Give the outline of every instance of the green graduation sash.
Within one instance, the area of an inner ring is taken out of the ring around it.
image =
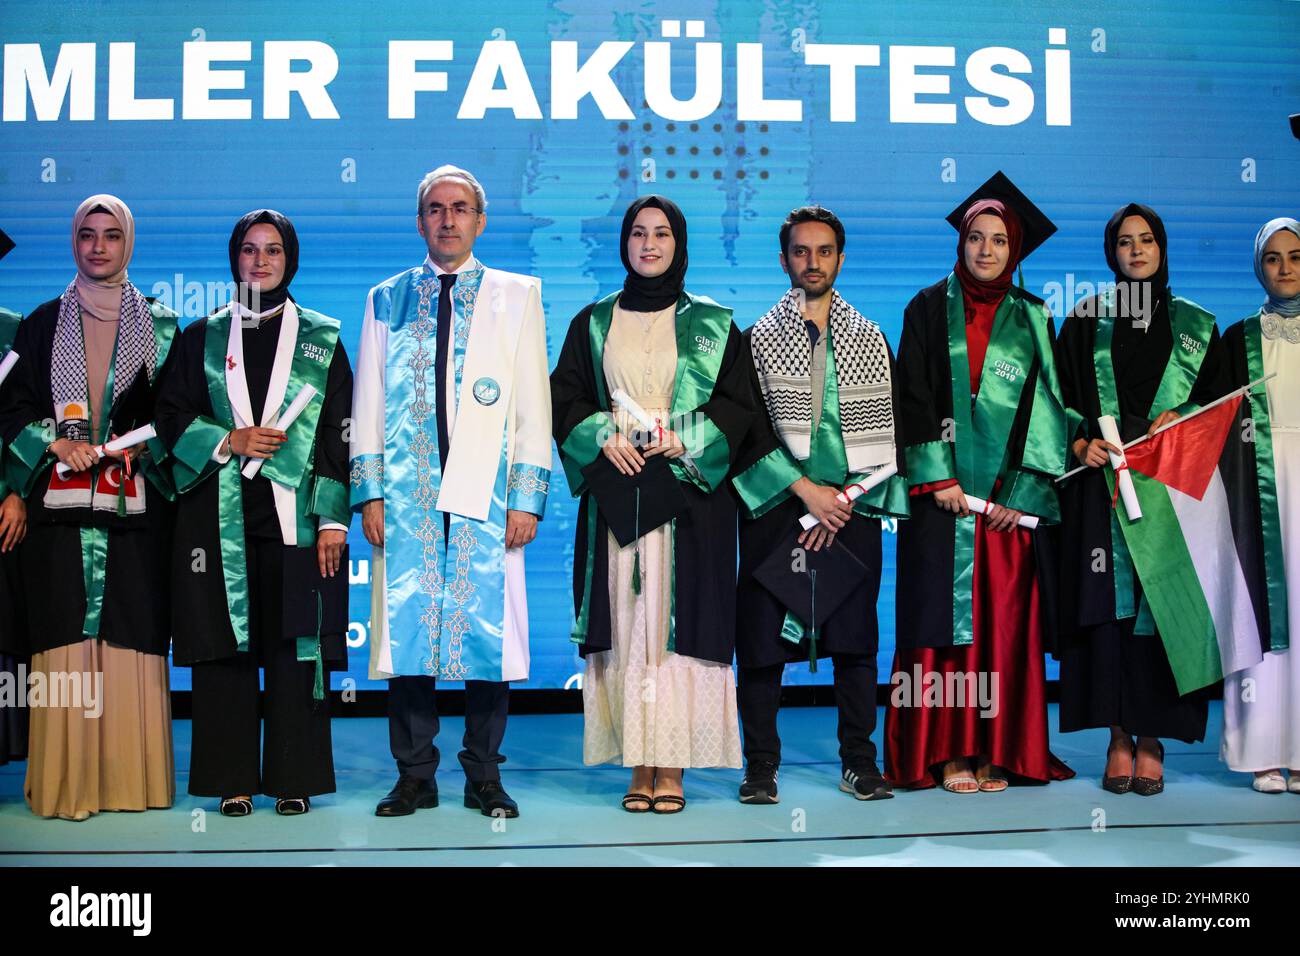
[[[99,635],[106,578],[109,528],[98,525],[84,525],[79,528],[86,607],[83,619],[83,635],[95,637]],[[155,301],[149,301],[155,341],[155,382],[167,358],[178,328],[178,315]],[[170,476],[161,466],[166,457],[165,447],[155,438],[145,442],[151,456],[138,464],[147,479],[169,501],[175,499],[175,488]],[[101,443],[107,441],[116,364],[117,344],[116,340],[106,376],[103,395],[100,402],[99,434]],[[118,514],[125,514],[125,478],[118,489]],[[100,467],[97,463],[92,470],[92,488],[96,481]]]
[[[1265,566],[1278,572],[1267,575],[1267,596],[1270,622],[1269,649],[1275,651],[1289,648],[1287,580],[1279,570],[1285,568],[1276,490],[1276,479],[1266,383],[1259,380],[1264,377],[1260,313],[1243,321],[1243,329],[1248,381],[1257,383],[1247,395],[1254,424],[1254,444]]]
[[[281,485],[295,489],[299,531],[303,531],[304,483],[312,477],[312,457],[329,367],[338,338],[339,322],[309,310],[298,308],[299,326],[285,394],[286,407],[305,385],[311,385],[317,393],[286,433],[286,443],[261,467],[261,474]],[[249,600],[239,459],[237,455],[217,470],[221,561],[229,614],[238,652],[247,652]],[[226,358],[232,315],[227,309],[207,319],[204,344],[204,373],[215,420],[228,431],[234,429],[234,419],[226,383]],[[176,463],[182,491],[191,487],[204,476]]]
[[[22,318],[21,314],[4,308],[0,308],[0,359],[12,350],[12,344],[17,332],[18,326]],[[6,497],[11,489],[0,468],[0,500]],[[0,456],[4,450],[4,443],[0,440]]]
[[[679,297],[675,313],[677,360],[670,412],[674,419],[689,414],[709,400],[715,386],[731,328],[731,310],[707,298],[683,292]],[[589,335],[596,392],[596,403],[601,410],[574,428],[561,447],[562,460],[572,493],[579,496],[586,487],[580,471],[600,453],[600,432],[613,428],[603,370],[603,354],[619,292],[614,292],[596,302],[589,320]],[[720,431],[710,422],[696,417],[677,432],[688,449],[701,451],[691,468],[674,461],[670,464],[678,479],[690,482],[709,492],[724,479],[729,466],[729,448]],[[589,629],[590,594],[593,582],[597,518],[594,496],[587,495],[587,551],[582,604],[571,633],[572,642],[584,643]],[[669,652],[675,651],[676,550],[674,545],[671,572]],[[674,542],[676,522],[670,524]]]
[[[1009,438],[1028,373],[1036,356],[1041,357],[1040,370],[1052,366],[1047,338],[1045,309],[1008,292],[996,311],[981,374],[978,393],[972,410],[963,292],[955,275],[948,275],[946,302],[955,441],[952,447],[957,481],[965,492],[991,500],[994,486],[1005,469]],[[974,563],[975,521],[954,521],[953,645],[967,645],[973,643],[972,594]],[[1034,401],[1026,445],[1026,464],[1034,463],[1033,455],[1043,456],[1044,471],[1061,470],[1050,449],[1064,448],[1064,415],[1049,402]],[[1050,394],[1052,381],[1044,383]]]
[[[1185,413],[1188,409],[1188,397],[1199,373],[1214,329],[1214,316],[1189,301],[1171,296],[1169,311],[1174,346],[1151,406],[1146,412],[1148,419],[1155,410],[1175,409]],[[1137,607],[1135,601],[1135,572],[1129,547],[1125,535],[1131,523],[1121,509],[1112,508],[1109,527],[1117,620],[1139,616],[1139,627],[1135,628],[1136,633],[1154,633],[1154,621],[1147,606]],[[1116,315],[1115,295],[1112,290],[1100,297],[1093,356],[1099,402],[1102,414],[1114,417],[1118,423],[1121,417],[1111,349]],[[1106,482],[1113,495],[1115,481],[1113,472],[1105,470]]]

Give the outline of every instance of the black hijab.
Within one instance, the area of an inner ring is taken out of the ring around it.
[[[1140,298],[1128,300],[1146,303],[1163,303],[1167,296],[1168,279],[1167,240],[1165,228],[1161,219],[1150,207],[1136,203],[1130,203],[1116,212],[1106,226],[1104,239],[1106,260],[1114,275],[1117,287],[1129,286],[1133,292],[1141,292]],[[1125,219],[1131,216],[1144,218],[1160,249],[1160,262],[1157,270],[1149,279],[1133,280],[1127,277],[1121,269],[1115,250],[1120,228]],[[1122,309],[1126,298],[1120,295],[1119,301]]]
[[[239,272],[239,255],[245,236],[251,227],[258,224],[269,224],[279,232],[284,252],[285,270],[281,283],[273,289],[261,289],[259,296],[259,311],[265,312],[282,306],[286,298],[291,298],[288,288],[297,270],[299,261],[299,245],[295,230],[291,222],[279,212],[268,209],[259,209],[247,213],[236,223],[229,242],[229,255],[231,270],[242,305],[249,309],[249,290],[242,287]]]
[[[687,264],[687,230],[686,221],[679,207],[663,196],[651,195],[637,199],[628,207],[623,220],[620,239],[620,254],[627,273],[619,304],[625,310],[641,312],[655,312],[675,303],[683,290]],[[667,219],[675,240],[675,253],[669,266],[661,275],[651,278],[643,277],[634,270],[627,252],[628,241],[637,214],[647,206],[660,209]]]
[[[1122,407],[1141,417],[1153,401],[1173,347],[1172,329],[1169,316],[1167,237],[1162,220],[1151,208],[1137,203],[1130,203],[1116,212],[1107,224],[1105,232],[1105,251],[1107,262],[1115,276],[1117,313],[1112,342],[1112,358]],[[1130,216],[1140,216],[1145,220],[1160,249],[1160,264],[1151,277],[1143,280],[1132,280],[1121,271],[1115,248],[1121,224]]]

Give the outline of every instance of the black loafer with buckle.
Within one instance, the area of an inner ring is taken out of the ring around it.
[[[309,798],[278,798],[275,805],[275,812],[282,816],[293,816],[307,813],[310,809]]]
[[[252,801],[246,798],[241,797],[237,798],[224,798],[220,804],[220,814],[229,817],[241,817],[251,815],[253,808]]]

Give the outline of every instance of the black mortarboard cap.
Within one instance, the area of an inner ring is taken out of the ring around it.
[[[955,230],[959,230],[967,209],[977,201],[988,199],[998,200],[1015,212],[1020,220],[1022,229],[1021,262],[1057,231],[1056,225],[1033,203],[1019,190],[1003,172],[999,171],[968,196],[962,203],[947,216],[947,220]]]
[[[147,367],[141,366],[130,386],[120,394],[111,407],[109,418],[113,433],[119,436],[150,423],[154,416],[154,389],[150,384]],[[106,441],[108,437],[103,437],[100,441]]]
[[[0,261],[11,251],[15,248],[15,242],[2,230],[0,230]]]
[[[320,575],[318,555],[315,547],[286,547],[283,552],[283,639],[344,633],[348,628],[349,553],[345,543],[340,562],[340,570],[332,577]]]
[[[866,566],[839,541],[832,541],[831,545],[816,551],[802,547],[797,540],[802,531],[796,526],[754,572],[754,578],[803,623],[819,629],[854,590],[862,585],[868,574]]]
[[[641,471],[632,476],[623,475],[602,453],[594,462],[582,469],[589,491],[594,495],[598,509],[621,548],[625,547],[640,537],[671,520],[687,509],[686,498],[667,460],[662,455],[646,458]]]

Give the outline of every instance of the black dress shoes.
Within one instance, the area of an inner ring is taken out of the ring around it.
[[[438,807],[438,790],[435,782],[431,780],[421,780],[403,773],[390,793],[378,803],[375,812],[377,816],[388,817],[410,815],[417,809]]]
[[[476,783],[470,781],[466,782],[464,794],[464,807],[480,810],[484,816],[514,818],[519,816],[518,805],[509,796],[503,788],[499,780]]]
[[[1135,776],[1132,781],[1132,791],[1143,796],[1149,796],[1161,794],[1164,789],[1163,766],[1160,778],[1152,778]],[[1165,754],[1163,743],[1157,742],[1159,750],[1159,756],[1162,766]]]
[[[1123,794],[1133,790],[1134,778],[1131,772],[1126,775],[1109,776],[1103,775],[1102,786],[1106,791],[1117,794]],[[1130,754],[1136,755],[1136,744],[1130,737],[1128,741]],[[1107,758],[1108,764],[1112,750],[1116,749],[1114,740],[1109,746],[1107,752]],[[1133,764],[1130,760],[1130,772]]]

